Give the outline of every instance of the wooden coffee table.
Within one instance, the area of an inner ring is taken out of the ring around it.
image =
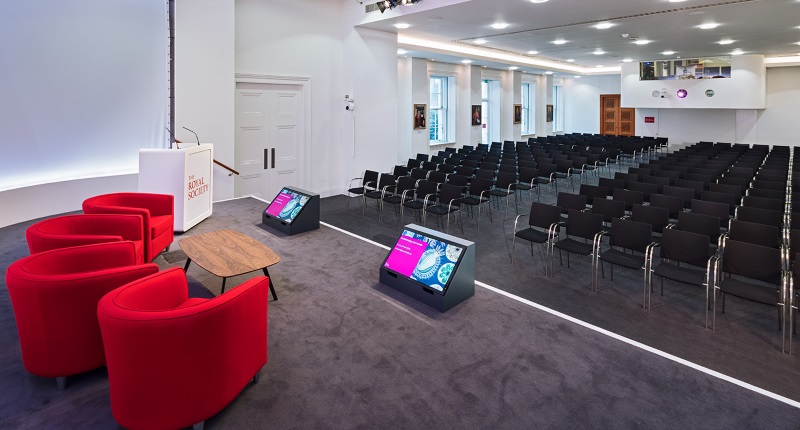
[[[220,293],[224,293],[226,278],[239,275],[257,270],[263,270],[264,275],[269,277],[269,287],[274,300],[278,299],[270,276],[267,268],[281,261],[280,257],[273,251],[258,241],[240,232],[231,230],[219,230],[190,236],[179,240],[179,246],[186,254],[188,258],[184,268],[186,273],[192,260],[201,267],[211,273],[222,278],[222,289]]]

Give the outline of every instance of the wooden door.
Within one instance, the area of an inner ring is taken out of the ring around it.
[[[600,95],[601,108],[600,109],[601,113],[600,124],[600,133],[604,135],[625,136],[635,136],[635,108],[622,108],[619,94]]]

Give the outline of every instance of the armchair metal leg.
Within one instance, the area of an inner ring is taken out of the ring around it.
[[[56,383],[59,391],[63,391],[66,389],[67,385],[67,378],[68,377],[65,376],[61,377],[56,377]]]
[[[202,422],[197,423],[192,426],[192,430],[203,430],[204,428],[204,421],[200,421]]]
[[[259,383],[259,381],[260,381],[263,368],[263,367],[256,372],[252,379],[252,383],[255,384]]]

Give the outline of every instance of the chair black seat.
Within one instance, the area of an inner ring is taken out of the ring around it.
[[[426,212],[436,215],[447,215],[448,213],[452,213],[458,211],[458,207],[452,207],[452,210],[448,205],[436,204],[434,205],[430,205],[426,208]]]
[[[490,200],[487,198],[481,198],[477,196],[473,196],[472,195],[464,197],[461,198],[461,202],[462,204],[473,205],[478,205],[482,203],[488,202]]]
[[[570,238],[565,238],[556,243],[554,247],[571,253],[585,256],[591,254],[593,250],[593,243],[589,242],[589,243],[580,241]]]
[[[394,195],[385,196],[383,200],[384,200],[385,203],[394,204],[400,204],[401,202],[402,196],[397,194],[392,194]]]
[[[422,209],[424,204],[423,201],[419,200],[410,200],[412,201],[407,201],[403,203],[404,206],[409,208],[412,209],[417,210]]]
[[[379,199],[382,197],[382,191],[378,190],[373,190],[375,191],[369,191],[364,194],[366,198]]]
[[[611,264],[633,269],[639,269],[643,267],[645,262],[645,259],[643,255],[639,255],[623,252],[613,248],[605,251],[600,255],[600,259]]]
[[[777,288],[766,286],[762,286],[733,277],[725,277],[720,284],[719,288],[721,292],[760,303],[771,305],[775,305],[779,300]]]
[[[364,188],[363,186],[361,187],[357,187],[348,189],[348,192],[352,194],[359,194],[359,195],[364,193]]]
[[[511,191],[510,191],[506,189],[496,189],[490,190],[490,195],[494,196],[505,197],[514,194],[513,189],[514,191],[515,187],[511,187]]]
[[[521,230],[515,233],[515,237],[516,236],[522,239],[537,243],[544,243],[548,241],[548,236],[547,232],[542,231],[531,228],[526,228],[528,229]]]
[[[672,263],[664,261],[661,261],[653,270],[654,275],[669,279],[675,281],[692,285],[703,286],[705,280],[706,274],[704,270],[694,269],[684,266],[678,266]]]

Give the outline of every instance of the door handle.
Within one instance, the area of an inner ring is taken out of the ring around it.
[[[275,169],[275,149],[274,146],[271,150],[271,168]]]
[[[263,163],[263,167],[265,170],[269,168],[268,162],[268,158],[269,152],[268,154],[268,149],[265,148],[264,150]]]

